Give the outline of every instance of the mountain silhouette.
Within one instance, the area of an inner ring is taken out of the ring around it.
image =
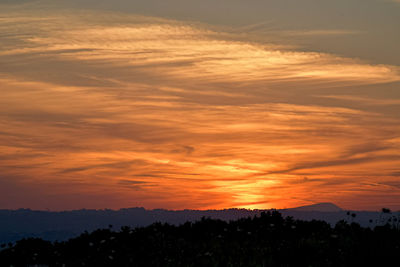
[[[148,210],[141,208],[126,208],[128,209],[112,210],[107,209],[99,210],[79,210],[55,212],[49,211],[37,211],[28,209],[10,210],[0,210],[0,244],[3,243],[13,242],[28,237],[36,237],[51,241],[60,240],[65,240],[77,236],[85,231],[93,231],[97,229],[108,228],[109,225],[113,225],[114,229],[118,229],[124,226],[135,227],[144,227],[156,222],[167,223],[175,225],[198,221],[203,217],[225,221],[237,220],[243,218],[258,216],[265,210],[232,209],[218,210],[180,210],[176,211],[160,209]],[[319,203],[311,205],[288,209],[283,209],[278,211],[284,216],[307,221],[316,220],[321,220],[333,225],[342,220],[356,222],[365,227],[375,226],[382,218],[381,212],[365,211],[351,211],[356,214],[356,218],[349,217],[347,210],[343,210],[333,203]]]
[[[290,209],[290,210],[295,211],[300,211],[309,212],[313,211],[320,212],[340,212],[344,210],[332,203],[327,202],[325,203],[319,203],[311,205],[303,206],[295,208]]]

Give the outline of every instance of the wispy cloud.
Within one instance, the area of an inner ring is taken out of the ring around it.
[[[323,53],[288,50],[282,46],[261,44],[243,40],[243,36],[227,35],[219,30],[170,20],[138,16],[112,16],[104,23],[100,18],[110,15],[101,13],[78,15],[68,13],[40,16],[33,12],[27,15],[16,10],[1,17],[0,27],[4,33],[0,40],[4,45],[0,50],[0,86],[2,93],[0,100],[0,171],[5,176],[23,180],[24,186],[13,185],[22,198],[22,189],[37,184],[43,187],[43,198],[52,200],[62,208],[68,198],[68,205],[99,207],[107,200],[107,207],[136,206],[176,208],[279,207],[302,204],[302,199],[339,201],[351,199],[357,187],[360,195],[353,198],[355,205],[361,202],[364,190],[374,194],[369,187],[383,177],[392,179],[393,170],[400,162],[399,116],[361,107],[354,102],[388,107],[398,104],[398,96],[391,99],[368,98],[357,92],[348,97],[344,92],[366,87],[377,92],[400,81],[399,66],[373,65],[360,60]],[[385,189],[378,186],[377,199]],[[95,203],[96,196],[106,200]],[[380,169],[380,175],[370,175]],[[20,199],[20,205],[29,205]],[[73,201],[75,195],[83,196]]]
[[[345,35],[349,35],[362,34],[364,33],[360,31],[342,30],[338,29],[334,30],[328,29],[330,30],[324,30],[319,29],[321,30],[308,30],[288,31],[284,31],[279,33],[281,34],[291,36],[330,36]]]
[[[348,95],[324,95],[318,97],[327,98],[341,100],[356,102],[359,102],[367,105],[380,106],[385,106],[400,105],[400,99],[381,99],[366,97],[362,96]]]

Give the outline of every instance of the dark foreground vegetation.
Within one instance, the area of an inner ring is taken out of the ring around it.
[[[357,224],[341,221],[333,227],[322,221],[305,221],[295,220],[290,217],[284,219],[278,211],[270,211],[255,217],[228,222],[204,218],[200,221],[193,223],[189,222],[179,226],[157,223],[147,227],[133,229],[124,227],[117,231],[112,230],[112,227],[90,233],[85,232],[80,236],[65,242],[52,243],[41,239],[24,239],[15,244],[3,245],[3,249],[0,253],[0,266],[85,266],[279,266],[399,266],[400,244],[400,229],[394,222],[372,228],[364,228]]]

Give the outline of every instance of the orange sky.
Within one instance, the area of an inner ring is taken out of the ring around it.
[[[378,209],[382,207],[400,209],[400,65],[372,63],[366,60],[324,52],[305,51],[292,44],[256,40],[253,35],[213,25],[113,12],[73,12],[69,10],[45,13],[35,10],[24,11],[9,7],[0,13],[0,92],[0,208],[24,208],[60,210],[82,208],[118,208],[140,206],[147,208],[189,209],[256,208],[282,208],[322,202],[333,202],[346,209]],[[342,35],[344,31],[332,31],[328,33]],[[327,34],[322,29],[312,34]]]

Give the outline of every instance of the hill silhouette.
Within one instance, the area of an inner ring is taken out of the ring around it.
[[[63,241],[79,235],[85,231],[92,231],[103,228],[107,228],[110,224],[117,228],[124,226],[135,227],[144,227],[156,222],[168,223],[174,225],[178,225],[188,221],[193,222],[205,217],[227,221],[259,215],[265,210],[230,209],[222,210],[188,210],[174,211],[159,209],[151,210],[147,210],[143,208],[128,208],[130,209],[112,210],[82,210],[55,212],[45,211],[36,211],[27,209],[13,210],[0,210],[0,243],[14,242],[24,238],[32,237],[52,241]],[[344,219],[350,222],[356,222],[365,227],[372,227],[381,223],[380,220],[390,215],[383,215],[379,212],[351,212],[357,214],[356,218],[350,217],[345,210],[337,211],[339,208],[333,204],[322,203],[314,205],[290,209],[279,210],[284,217],[291,216],[296,219],[307,220],[322,220],[334,225],[339,221]]]
[[[344,210],[332,203],[319,203],[317,204],[303,206],[291,209],[289,210],[296,211],[305,211],[310,212],[308,211],[327,212],[340,212]]]

